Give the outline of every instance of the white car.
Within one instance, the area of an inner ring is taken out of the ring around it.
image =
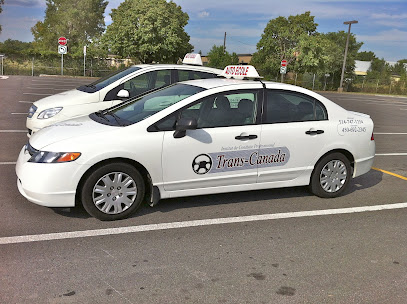
[[[49,207],[72,207],[81,202],[89,214],[101,220],[121,219],[133,213],[144,200],[153,205],[160,199],[196,195],[308,185],[313,193],[321,197],[335,197],[343,193],[351,178],[367,173],[371,168],[375,153],[375,144],[373,136],[373,123],[368,115],[348,111],[322,96],[306,89],[286,84],[249,80],[223,79],[193,80],[175,84],[107,110],[47,127],[34,134],[20,152],[16,167],[18,189],[30,202]],[[230,66],[224,69],[224,76],[260,78],[252,66]]]
[[[26,122],[29,137],[34,133],[43,128],[54,123],[89,114],[96,111],[106,109],[122,102],[126,99],[131,98],[152,90],[166,86],[181,81],[196,79],[214,78],[223,71],[221,70],[202,66],[202,61],[199,54],[186,54],[182,65],[168,64],[135,65],[126,69],[115,72],[90,84],[81,86],[76,89],[53,95],[39,100],[33,103],[29,110]]]

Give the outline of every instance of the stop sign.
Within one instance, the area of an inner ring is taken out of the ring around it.
[[[64,37],[59,37],[58,42],[60,45],[66,45],[67,43],[67,39]]]
[[[281,62],[281,66],[284,67],[288,66],[287,65],[287,61],[286,60],[282,60]]]

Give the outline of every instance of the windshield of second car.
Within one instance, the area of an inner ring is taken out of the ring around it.
[[[108,112],[114,113],[118,119],[122,120],[127,125],[136,123],[178,102],[184,99],[205,90],[203,88],[184,84],[175,84],[161,90],[148,94],[122,106],[122,107],[116,109]]]
[[[103,88],[120,79],[142,68],[134,66],[133,66],[126,69],[117,71],[99,79],[94,82],[90,84],[81,86],[77,88],[78,90],[91,93],[98,91]]]

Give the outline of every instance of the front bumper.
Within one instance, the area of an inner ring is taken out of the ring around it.
[[[60,163],[34,163],[28,162],[31,156],[25,150],[24,146],[19,155],[16,166],[17,184],[19,191],[27,200],[36,204],[48,207],[75,207],[75,198],[77,186],[83,174],[90,166],[80,165],[74,162]]]
[[[26,127],[28,131],[27,136],[30,137],[41,129],[45,127],[60,121],[60,120],[55,119],[54,117],[47,119],[38,119],[34,117],[36,116],[35,114],[32,118],[28,118],[28,116],[26,122]]]

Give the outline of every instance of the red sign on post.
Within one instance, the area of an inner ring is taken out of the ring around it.
[[[286,60],[282,60],[281,62],[281,66],[284,67],[288,66],[287,65],[287,61]]]
[[[67,44],[67,39],[64,37],[59,37],[58,42],[59,44],[64,46],[65,45]]]

